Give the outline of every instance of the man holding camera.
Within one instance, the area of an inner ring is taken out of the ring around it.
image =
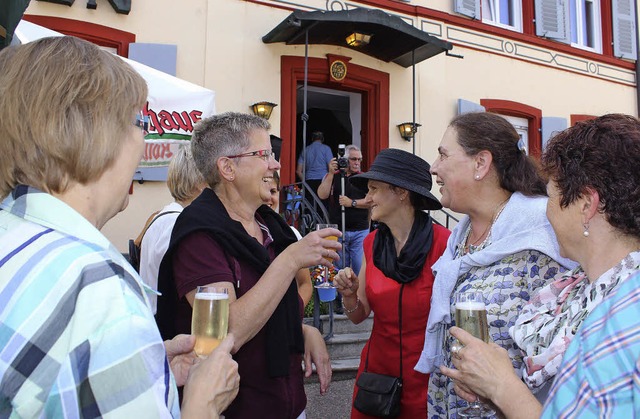
[[[318,197],[324,200],[330,197],[328,208],[331,223],[338,224],[344,235],[339,239],[343,245],[343,253],[340,260],[334,262],[337,268],[351,267],[358,275],[362,263],[363,241],[369,230],[369,207],[365,200],[366,192],[356,188],[347,180],[350,176],[360,173],[362,154],[359,148],[354,145],[348,145],[345,150],[344,155],[332,159],[329,164],[329,171],[324,177],[318,189]],[[343,313],[341,300],[338,294],[334,310],[339,314]],[[344,211],[344,224],[343,222],[342,211]]]

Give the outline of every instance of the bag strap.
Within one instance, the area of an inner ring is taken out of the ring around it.
[[[168,211],[164,212],[160,212],[162,213],[157,212],[152,215],[153,218],[147,223],[138,237],[134,242],[137,246],[141,246],[142,240],[147,231],[154,222],[162,216],[174,213],[179,213],[182,211]]]
[[[403,376],[402,355],[402,300],[405,283],[404,282],[401,286],[399,294],[398,312],[399,320],[399,333],[400,337],[399,341],[400,345],[400,372],[399,376],[401,380]],[[368,363],[369,353],[371,345],[371,338],[369,341],[369,345],[367,348],[367,353],[365,363],[364,372],[367,372],[368,368]]]

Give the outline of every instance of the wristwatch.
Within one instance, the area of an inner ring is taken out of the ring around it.
[[[351,204],[352,209],[353,208],[356,208],[357,206],[357,201],[355,200],[353,200]]]

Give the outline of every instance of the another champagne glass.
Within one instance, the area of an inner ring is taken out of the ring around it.
[[[219,344],[226,336],[228,331],[229,301],[227,289],[221,287],[203,286],[197,286],[193,307],[191,330],[196,339],[194,350],[199,357],[206,358]]]
[[[316,280],[314,285],[318,290],[321,301],[332,301],[335,297],[335,289],[333,285],[329,280],[330,272],[329,268],[323,265],[322,270],[323,274],[321,279]],[[327,228],[332,228],[336,229],[339,227],[335,224],[324,224],[318,223],[315,230],[321,230]],[[338,237],[334,235],[325,237],[325,239],[337,241]],[[324,258],[330,262],[333,262],[333,259],[329,257]]]
[[[482,292],[464,292],[456,295],[455,312],[456,325],[484,342],[489,343],[490,341],[486,309]],[[493,410],[478,400],[480,399],[476,396],[476,401],[471,403],[468,407],[459,411],[458,415],[462,417],[483,417],[495,414]],[[462,344],[457,340],[454,345],[462,346]]]

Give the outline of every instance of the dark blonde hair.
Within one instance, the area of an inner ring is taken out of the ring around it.
[[[177,201],[183,202],[192,200],[199,194],[204,183],[204,179],[202,175],[196,167],[192,156],[190,143],[181,147],[173,157],[169,165],[168,172],[167,185],[172,196]]]
[[[539,173],[534,161],[521,150],[518,145],[520,138],[517,132],[511,123],[501,116],[487,112],[461,114],[453,119],[450,125],[457,132],[457,141],[469,157],[474,156],[485,149],[491,153],[495,169],[500,183],[500,187],[510,192],[519,192],[528,196],[542,195],[546,197],[546,183]]]
[[[141,109],[147,97],[147,87],[143,78],[130,66],[118,57],[78,38],[65,36],[41,39],[0,53],[0,116],[0,195],[5,196],[19,184],[29,185],[47,192],[64,193],[73,182],[85,184],[98,179],[114,162],[120,152],[122,144],[130,138],[130,132],[136,110]],[[3,59],[5,53],[11,53],[10,57]]]

